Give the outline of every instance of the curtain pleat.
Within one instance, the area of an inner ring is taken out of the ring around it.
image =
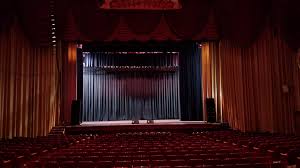
[[[214,98],[215,102],[216,115],[216,119],[217,121],[221,121],[221,92],[220,85],[221,87],[220,74],[220,63],[218,56],[219,56],[218,51],[218,43],[216,42],[205,42],[201,44],[202,46],[202,81],[201,79],[202,84],[202,88],[203,92],[202,96],[203,106],[204,120],[208,120],[207,119],[206,103],[205,102],[207,98]]]
[[[83,104],[82,121],[106,121],[121,120],[144,119],[179,119],[180,111],[178,107],[180,103],[179,100],[179,92],[178,88],[179,72],[175,70],[175,71],[166,72],[160,71],[143,71],[135,70],[127,72],[109,71],[108,67],[115,66],[130,66],[131,68],[135,66],[148,66],[164,68],[171,66],[178,66],[179,53],[158,53],[138,55],[129,53],[125,54],[106,52],[84,52],[83,85]]]
[[[284,133],[294,133],[295,125],[294,115],[296,111],[296,101],[299,96],[299,92],[294,92],[294,88],[300,87],[295,84],[295,73],[298,74],[295,70],[296,54],[283,40],[268,27],[264,31],[252,46],[243,48],[235,45],[229,41],[222,40],[219,45],[219,50],[221,67],[222,117],[223,121],[229,123],[233,128],[245,131],[264,131]],[[207,84],[203,85],[210,89]],[[212,82],[208,81],[209,85]]]
[[[202,97],[201,98],[202,92],[202,85],[201,81],[202,77],[201,78],[202,73],[201,62],[201,49],[199,49],[199,43],[187,42],[181,44],[180,63],[180,86],[179,84],[180,90],[180,102],[181,116],[181,120],[190,121],[199,121],[203,120]]]
[[[77,91],[76,88],[77,88],[76,83],[77,79],[76,74],[76,64],[77,58],[76,60],[77,54],[77,45],[74,43],[62,43],[60,44],[62,49],[59,56],[62,58],[62,75],[61,80],[63,85],[62,86],[62,101],[61,105],[62,113],[58,116],[60,116],[60,122],[63,124],[69,124],[71,121],[71,108],[72,100],[75,100]]]
[[[56,123],[57,119],[57,113],[59,113],[59,105],[60,97],[58,91],[60,86],[58,80],[59,73],[56,67],[57,63],[56,57],[53,53],[51,47],[38,48],[34,48],[21,30],[16,19],[15,22],[9,30],[0,34],[0,116],[0,137],[9,138],[20,136],[27,137],[32,137],[46,135]]]

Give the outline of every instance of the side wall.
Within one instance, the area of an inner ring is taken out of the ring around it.
[[[56,123],[59,119],[60,107],[60,89],[58,65],[59,62],[51,46],[42,48],[32,46],[21,29],[18,23],[14,23],[12,27],[4,32],[0,32],[0,122],[0,138],[10,138],[19,136],[28,137],[32,137],[46,135]]]
[[[62,111],[60,117],[60,121],[62,125],[66,125],[70,124],[71,120],[71,110],[72,100],[75,100],[77,96],[76,97],[77,85],[77,77],[76,72],[77,68],[76,64],[77,58],[77,45],[74,43],[62,43],[61,48],[61,52],[60,52],[63,64],[62,69],[62,100],[61,107]]]
[[[220,96],[222,100],[221,104],[222,108],[222,118],[224,122],[228,122],[231,127],[244,131],[266,131],[291,134],[295,132],[295,117],[296,111],[299,111],[299,70],[297,66],[297,62],[296,51],[291,50],[284,41],[280,37],[279,33],[275,33],[267,28],[254,43],[248,47],[242,47],[236,46],[229,41],[223,40],[219,43],[218,50],[218,58],[220,62],[219,68],[221,77],[219,86],[221,86]]]

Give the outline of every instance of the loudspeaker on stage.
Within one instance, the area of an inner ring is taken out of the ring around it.
[[[139,120],[132,120],[132,124],[139,124]]]
[[[80,116],[81,106],[81,102],[78,100],[74,100],[72,101],[71,110],[71,125],[79,125],[80,123]]]
[[[215,123],[216,121],[216,114],[215,103],[214,98],[207,98],[206,101],[207,118],[207,121],[210,123]]]

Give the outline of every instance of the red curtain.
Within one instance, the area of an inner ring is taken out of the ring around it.
[[[76,90],[77,76],[76,72],[77,66],[76,68],[77,52],[77,44],[73,43],[63,43],[62,46],[61,56],[63,64],[62,69],[62,100],[61,107],[62,111],[61,113],[60,120],[62,124],[70,124],[71,120],[71,108],[72,100],[76,100]]]
[[[294,133],[295,125],[294,117],[296,110],[296,105],[299,100],[299,85],[296,84],[299,79],[299,71],[296,70],[296,53],[291,50],[281,37],[268,27],[257,40],[250,47],[240,47],[231,43],[230,41],[222,40],[219,46],[220,59],[221,65],[222,107],[223,121],[229,122],[232,127],[238,129],[245,131],[266,131],[284,133]]]
[[[212,10],[209,16],[207,23],[203,29],[203,30],[193,37],[193,40],[197,40],[202,39],[202,41],[216,41],[217,38],[218,40],[220,36],[219,35],[218,29],[215,17],[215,12],[214,14],[213,10]]]
[[[99,8],[96,0],[88,0],[84,1],[84,3],[80,0],[76,0],[71,3],[70,3],[75,20],[79,30],[81,34],[87,38],[83,40],[90,40],[103,41],[109,37],[113,33],[119,22],[119,17],[120,17],[118,13],[112,11],[100,10]]]
[[[59,61],[54,54],[52,47],[33,47],[25,35],[17,22],[16,21],[8,31],[0,33],[0,121],[0,137],[9,138],[18,136],[27,137],[32,137],[46,135],[58,121],[60,110],[60,89],[58,65]]]
[[[161,16],[162,18],[161,12],[157,11],[147,11],[142,13],[140,12],[132,12],[122,13],[122,15],[125,19],[125,21],[128,25],[128,28],[135,34],[141,34],[148,35],[152,33],[158,25],[160,21]]]
[[[248,46],[252,44],[259,34],[263,29],[265,25],[266,20],[272,6],[271,1],[267,0],[262,1],[260,0],[225,0],[227,1],[222,0],[218,0],[216,4],[216,17],[218,24],[220,33],[223,39],[229,40],[241,46]]]
[[[295,130],[297,135],[300,135],[300,79],[299,75],[300,71],[300,49],[299,47],[297,54],[297,59],[296,63],[298,66],[293,68],[295,69],[292,71],[296,72],[292,74],[294,74],[294,87],[293,91],[295,92],[296,97],[295,101],[296,101],[295,107],[296,105],[295,122]]]
[[[3,31],[4,31],[8,28],[9,28],[13,21],[14,16],[15,12],[13,11],[15,11],[14,7],[15,5],[15,1],[11,0],[12,1],[7,1],[1,2],[0,11],[0,24],[1,22],[0,28],[0,32]]]
[[[72,39],[71,34],[78,38],[75,40],[86,41],[94,40],[99,41],[109,41],[122,39],[122,40],[126,39],[127,41],[134,40],[141,41],[158,40],[168,40],[174,33],[176,40],[181,39],[185,39],[200,38],[196,40],[202,39],[202,36],[195,36],[200,34],[207,23],[208,18],[211,13],[212,2],[208,0],[196,1],[191,0],[183,1],[183,10],[167,11],[137,11],[115,10],[106,10],[100,9],[96,0],[88,0],[83,3],[79,0],[72,1],[64,0],[62,1],[64,2],[56,1],[58,21],[58,33],[62,39]],[[114,34],[119,34],[129,37],[127,38],[120,38]],[[157,32],[158,30],[160,31],[164,30],[160,36]],[[168,24],[162,24],[162,20],[166,22]],[[213,39],[217,36],[214,34]]]
[[[177,36],[173,33],[172,32],[167,25],[167,24],[164,17],[161,17],[160,20],[159,24],[156,26],[155,30],[151,32],[148,34],[136,34],[132,32],[128,26],[128,25],[125,20],[124,17],[120,17],[120,21],[118,26],[115,29],[114,33],[107,39],[104,41],[124,41],[122,42],[135,41],[146,42],[150,40],[162,41],[169,40],[178,40]]]
[[[207,23],[213,1],[211,0],[184,0],[186,1],[182,1],[182,10],[167,11],[163,13],[166,18],[168,25],[173,32],[175,34],[176,34],[179,39],[192,39],[198,33],[202,31],[204,27]]]
[[[220,73],[221,75],[220,61],[218,49],[218,43],[216,42],[205,42],[201,44],[202,46],[202,55],[201,53],[202,61],[201,59],[202,67],[202,71],[201,69],[202,77],[202,92],[203,108],[203,112],[205,115],[205,119],[207,119],[206,100],[208,98],[214,98],[216,107],[216,119],[218,122],[222,122],[222,118],[221,113],[222,110],[221,105],[222,100],[221,97],[221,78]]]
[[[166,22],[166,21],[165,17],[161,17],[160,21],[158,25],[155,30],[151,34],[148,38],[149,40],[154,39],[158,41],[162,41],[169,40],[174,41],[178,40],[177,36],[172,32]]]
[[[299,0],[277,0],[275,5],[274,5],[276,9],[275,10],[277,13],[277,19],[279,23],[281,26],[282,34],[281,34],[286,41],[289,45],[291,47],[295,50],[297,50],[300,46],[300,21],[299,23],[300,18],[300,14],[299,10],[300,2]]]
[[[169,11],[136,11],[114,10],[101,10],[98,5],[96,0],[88,0],[84,2],[77,0],[72,1],[68,0],[55,0],[57,32],[59,39],[70,41],[109,41],[118,40],[117,34],[127,34],[127,38],[120,39],[143,41],[156,40],[168,40],[171,36],[175,40],[201,40],[205,39],[214,40],[218,39],[220,34],[222,39],[226,39],[240,46],[248,47],[253,43],[265,27],[267,17],[271,20],[274,27],[280,26],[282,38],[294,49],[299,48],[300,44],[299,24],[300,15],[298,11],[299,4],[298,0],[239,0],[229,0],[225,1],[221,0],[188,0],[182,1],[183,8],[179,10]],[[2,23],[9,22],[10,19],[16,12],[21,21],[23,28],[32,41],[39,45],[48,45],[50,40],[50,22],[49,20],[50,0],[45,1],[33,0],[21,0],[19,1],[6,1],[1,5],[0,16]],[[209,26],[209,16],[213,16],[217,26]],[[215,32],[216,28],[220,32],[202,36],[200,32]],[[119,27],[123,24],[125,26]]]
[[[76,20],[72,11],[71,7],[70,7],[72,3],[70,5],[68,0],[59,0],[55,1],[55,10],[56,16],[55,14],[56,21],[55,19],[57,26],[56,24],[57,31],[56,31],[58,39],[62,39],[66,41],[80,41],[83,39],[85,39],[85,37],[81,37],[80,30],[79,32],[78,26],[75,20]]]
[[[39,46],[48,46],[50,43],[51,38],[50,37],[50,12],[49,14],[50,7],[50,1],[48,0],[19,0],[16,6],[14,7],[18,15],[22,28],[27,36],[34,45]]]

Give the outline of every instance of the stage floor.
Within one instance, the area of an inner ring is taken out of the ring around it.
[[[139,120],[139,124],[132,124],[132,120],[126,120],[124,121],[107,121],[87,122],[83,122],[79,125],[65,126],[65,133],[68,135],[92,134],[114,133],[131,132],[135,132],[140,131],[138,132],[161,131],[159,132],[166,131],[170,131],[179,132],[177,131],[186,132],[192,132],[210,130],[218,130],[222,129],[222,125],[219,123],[208,123],[205,121],[191,121],[169,120],[154,120],[154,123],[147,124],[147,120]]]
[[[87,127],[96,126],[122,126],[143,125],[188,125],[203,124],[207,124],[207,122],[205,121],[189,121],[171,120],[154,120],[153,119],[154,123],[148,124],[147,121],[148,120],[139,120],[139,124],[132,124],[132,121],[130,120],[124,120],[122,121],[103,121],[87,122],[83,122],[79,125],[82,126],[89,126]]]

